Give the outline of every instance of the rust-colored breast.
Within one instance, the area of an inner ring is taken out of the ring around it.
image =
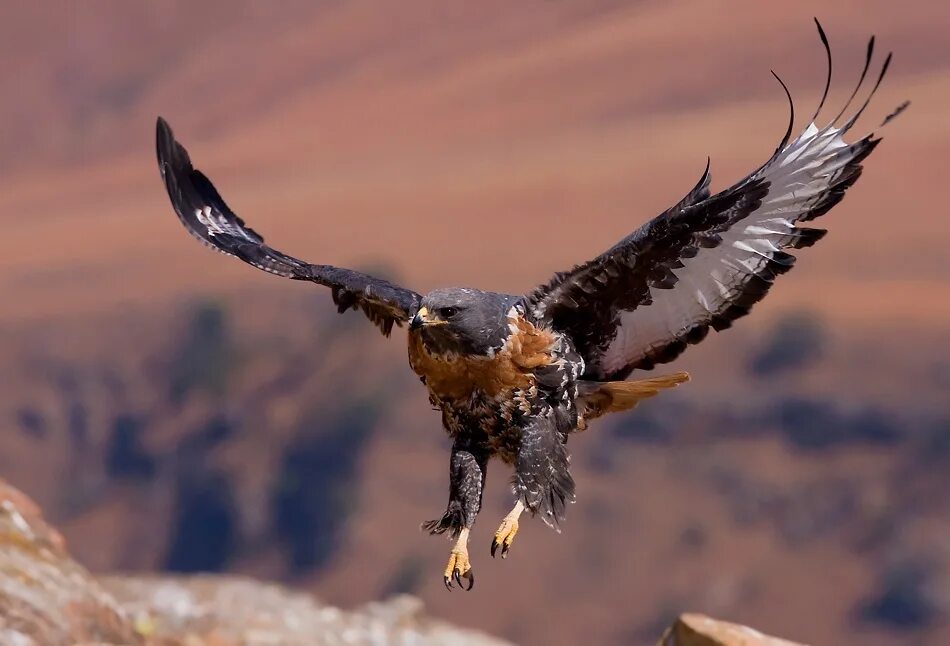
[[[510,355],[511,362],[520,369],[528,371],[552,363],[553,359],[551,351],[555,341],[554,334],[549,330],[538,328],[528,321],[520,317],[510,317],[509,322],[514,331],[507,341],[503,350],[507,349]]]
[[[493,398],[503,393],[518,390],[527,390],[534,385],[534,369],[552,362],[550,351],[554,340],[552,333],[537,328],[527,321],[509,318],[513,332],[504,345],[494,356],[434,355],[425,347],[419,332],[409,332],[409,355],[410,365],[416,373],[423,377],[428,388],[439,400],[448,401],[468,399],[474,391],[478,390]]]

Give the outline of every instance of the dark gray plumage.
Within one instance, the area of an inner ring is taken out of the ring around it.
[[[507,313],[521,297],[467,288],[445,288],[431,291],[422,298],[420,305],[444,320],[450,321],[452,325],[441,325],[424,327],[421,332],[427,346],[437,353],[462,352],[469,354],[484,355],[501,349],[510,332],[507,327]]]

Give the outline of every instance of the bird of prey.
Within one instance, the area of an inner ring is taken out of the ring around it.
[[[278,276],[328,286],[339,311],[358,309],[388,337],[394,325],[408,324],[409,364],[424,384],[451,440],[449,501],[443,516],[422,525],[433,534],[449,533],[455,540],[443,577],[444,585],[471,588],[475,581],[468,549],[469,534],[481,506],[488,461],[497,456],[513,467],[514,506],[495,532],[490,554],[507,556],[525,510],[556,529],[575,493],[566,441],[599,416],[633,408],[638,402],[689,379],[685,373],[629,380],[630,374],[670,361],[714,331],[727,328],[766,295],[777,277],[791,269],[796,259],[792,252],[815,244],[827,231],[802,225],[830,211],[862,173],[862,163],[880,142],[873,132],[849,142],[847,136],[883,79],[892,56],[886,58],[875,83],[861,106],[848,113],[864,82],[872,59],[874,39],[869,42],[864,70],[847,103],[833,119],[819,120],[831,80],[831,51],[820,23],[817,28],[827,55],[827,79],[820,105],[806,128],[793,139],[794,105],[787,87],[776,74],[792,112],[785,135],[770,159],[748,176],[719,193],[711,194],[709,167],[684,198],[597,257],[553,277],[548,282],[520,296],[463,288],[439,288],[424,295],[357,271],[303,261],[270,247],[230,209],[207,177],[195,167],[163,118],[157,122],[157,155],[161,174],[177,215],[189,232],[208,246]],[[883,125],[906,107],[906,102],[885,119]]]

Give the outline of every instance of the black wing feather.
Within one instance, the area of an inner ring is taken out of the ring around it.
[[[264,244],[264,239],[230,209],[208,178],[193,166],[186,150],[175,138],[167,122],[160,117],[157,123],[156,144],[159,168],[174,209],[187,230],[204,244],[225,254],[234,256],[260,269],[283,277],[314,282],[331,288],[333,300],[340,312],[350,309],[359,309],[388,337],[394,324],[408,322],[418,308],[421,297],[415,292],[362,273],[329,265],[314,265],[285,254]]]
[[[826,231],[796,225],[823,215],[843,198],[845,191],[861,176],[861,163],[881,141],[870,134],[850,145],[843,139],[871,98],[840,128],[833,126],[836,119],[819,130],[813,121],[797,139],[791,140],[794,110],[787,87],[776,75],[789,100],[791,116],[786,133],[770,160],[733,187],[713,196],[698,188],[708,183],[708,172],[686,198],[596,258],[562,274],[525,296],[524,308],[535,321],[569,334],[585,361],[585,378],[597,380],[624,379],[633,369],[648,369],[676,358],[687,346],[703,340],[710,329],[723,330],[765,296],[777,276],[790,270],[796,259],[788,251],[813,245]],[[870,94],[876,91],[891,60],[889,55]],[[820,37],[829,54],[828,75],[830,80],[830,49],[819,24]]]

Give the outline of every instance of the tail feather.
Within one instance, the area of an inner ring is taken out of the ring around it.
[[[652,397],[664,390],[672,388],[690,380],[689,374],[684,371],[670,374],[638,380],[603,382],[580,382],[579,399],[582,406],[581,420],[578,426],[582,431],[586,426],[586,421],[599,417],[607,413],[616,412],[632,409],[641,401]]]

